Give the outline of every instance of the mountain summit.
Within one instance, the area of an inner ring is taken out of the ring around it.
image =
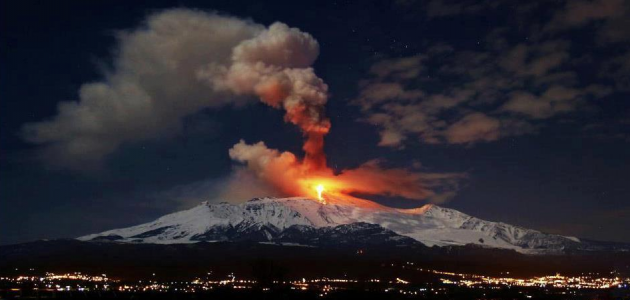
[[[166,215],[152,222],[126,228],[110,230],[77,238],[83,241],[113,241],[123,243],[143,243],[164,244],[227,241],[252,241],[311,246],[319,246],[328,243],[372,243],[381,242],[399,245],[421,243],[427,246],[458,246],[472,244],[487,247],[509,249],[528,254],[558,252],[568,249],[581,248],[582,242],[577,238],[549,234],[503,223],[481,220],[458,211],[431,204],[412,209],[393,209],[376,204],[359,206],[341,201],[332,201],[327,204],[308,198],[256,198],[242,204],[213,204],[206,202],[190,209]]]

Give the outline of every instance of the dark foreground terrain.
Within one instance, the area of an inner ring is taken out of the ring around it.
[[[18,295],[2,295],[8,299],[38,299],[45,298],[68,299],[119,299],[123,300],[140,299],[180,299],[184,300],[193,299],[228,299],[232,300],[269,299],[344,299],[460,299],[464,300],[475,299],[543,299],[555,300],[574,299],[630,299],[627,291],[623,293],[604,291],[583,291],[576,295],[567,295],[560,292],[553,293],[540,290],[536,291],[530,290],[526,291],[515,289],[492,290],[454,289],[438,295],[428,293],[413,295],[380,291],[365,291],[349,290],[329,293],[325,295],[315,291],[289,291],[285,290],[265,292],[261,291],[241,291],[227,290],[199,293],[154,293],[148,292],[126,293],[69,293]]]
[[[426,247],[422,245],[398,246],[371,246],[362,248],[286,246],[248,242],[180,244],[168,245],[144,244],[124,244],[108,242],[83,242],[75,240],[50,240],[0,247],[0,298],[139,299],[421,299],[629,299],[630,254],[626,252],[577,252],[558,255],[523,255],[513,251],[473,247]],[[550,276],[543,285],[525,286],[511,282],[491,283],[486,278],[530,278],[561,273],[565,278]],[[567,286],[568,276],[597,278],[605,277],[616,283],[609,286],[595,280],[598,288],[577,288]],[[91,277],[74,280],[55,278],[56,274],[80,274],[75,272],[113,278],[105,284]],[[475,285],[468,285],[470,280],[476,281]]]
[[[204,274],[209,270],[218,273],[237,273],[243,276],[253,276],[254,265],[259,261],[268,261],[285,276],[299,278],[304,277],[350,275],[361,278],[372,276],[374,270],[384,263],[414,262],[426,268],[489,275],[499,275],[509,272],[514,276],[535,276],[559,273],[571,275],[593,272],[604,273],[614,271],[624,274],[630,273],[630,252],[579,252],[560,255],[524,255],[513,251],[473,247],[427,247],[423,246],[354,248],[340,247],[319,248],[243,242],[239,243],[208,243],[164,245],[148,244],[123,244],[107,242],[84,242],[73,240],[51,240],[4,246],[0,246],[0,272],[6,273],[16,269],[36,269],[57,272],[79,271],[96,274],[106,273],[123,279],[137,279],[152,275],[167,279],[190,278],[191,274]]]

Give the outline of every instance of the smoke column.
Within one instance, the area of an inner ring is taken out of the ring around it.
[[[331,126],[329,119],[325,117],[324,111],[328,96],[328,86],[314,72],[309,66],[313,64],[319,53],[319,46],[316,40],[309,34],[281,23],[275,23],[255,37],[245,41],[234,48],[232,55],[232,63],[231,67],[217,66],[210,66],[201,76],[209,77],[214,87],[220,90],[229,90],[238,95],[243,94],[252,94],[258,96],[262,102],[272,107],[285,110],[285,121],[297,125],[303,133],[306,139],[303,148],[305,155],[304,164],[310,170],[317,171],[326,167],[326,159],[323,151],[324,137],[329,131]]]
[[[324,150],[324,136],[329,132],[331,125],[329,119],[325,117],[325,109],[328,87],[314,72],[310,67],[318,56],[319,50],[318,44],[312,36],[308,34],[280,23],[275,23],[254,38],[245,41],[234,48],[232,55],[232,65],[228,68],[209,67],[206,74],[217,89],[227,89],[237,94],[253,94],[272,107],[285,110],[285,121],[297,125],[302,131],[306,139],[303,146],[305,156],[302,161],[292,153],[267,148],[263,142],[250,145],[241,140],[229,152],[231,158],[242,163],[259,178],[287,195],[300,196],[308,195],[313,196],[318,186],[325,184],[328,193],[335,193],[338,198],[357,199],[349,196],[353,193],[395,196],[411,199],[436,199],[439,195],[433,190],[437,187],[447,185],[454,187],[459,174],[426,174],[403,169],[383,169],[377,161],[370,161],[355,169],[345,170],[337,175],[327,166]],[[360,201],[354,201],[359,206]]]
[[[458,174],[430,174],[404,169],[386,169],[377,161],[368,162],[356,168],[335,175],[327,166],[324,151],[324,138],[331,128],[330,120],[325,116],[325,106],[328,99],[328,87],[311,67],[319,54],[319,44],[311,35],[278,22],[266,27],[248,20],[187,9],[171,9],[151,15],[139,27],[119,32],[112,67],[101,81],[82,84],[77,101],[59,102],[57,115],[47,120],[25,124],[21,133],[25,140],[42,146],[39,158],[54,167],[82,170],[99,167],[105,159],[122,145],[176,135],[182,131],[184,119],[205,109],[217,109],[230,105],[243,105],[257,98],[268,106],[285,111],[284,120],[300,128],[304,136],[304,158],[285,152],[267,148],[264,143],[248,144],[242,140],[228,151],[231,158],[246,165],[235,173],[249,172],[262,183],[261,189],[252,189],[252,193],[270,188],[284,195],[299,196],[314,195],[316,186],[323,184],[327,193],[333,192],[346,195],[353,193],[395,196],[413,199],[437,199],[441,187],[452,186],[446,190],[455,191]],[[240,191],[250,188],[240,180],[249,176],[232,176],[234,182],[225,185]]]

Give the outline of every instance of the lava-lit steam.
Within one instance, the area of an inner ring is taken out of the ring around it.
[[[285,121],[299,127],[304,136],[304,157],[267,148],[263,142],[251,145],[242,141],[229,150],[230,158],[247,164],[246,171],[238,168],[219,195],[236,191],[241,200],[249,190],[254,193],[272,190],[284,195],[317,197],[324,201],[331,197],[355,200],[351,194],[376,194],[418,199],[436,198],[436,189],[454,182],[457,176],[420,173],[404,169],[384,169],[376,161],[336,174],[327,166],[324,151],[324,138],[331,130],[331,123],[324,112],[328,98],[328,86],[316,75],[312,66],[319,53],[319,44],[311,35],[281,23],[275,23],[267,27],[248,20],[185,9],[173,9],[150,15],[143,25],[120,33],[112,67],[102,81],[83,84],[78,92],[79,100],[59,103],[59,113],[50,119],[24,125],[22,134],[26,140],[42,146],[40,157],[51,166],[81,170],[97,170],[112,153],[122,146],[176,135],[182,132],[187,118],[207,109],[218,109],[229,105],[242,106],[256,99],[274,108],[283,110]],[[256,189],[243,184],[243,178],[255,178],[259,184]]]
[[[445,175],[418,173],[403,169],[382,169],[377,161],[371,161],[355,169],[343,171],[339,174],[334,174],[333,170],[327,167],[324,151],[324,136],[329,132],[331,125],[324,112],[327,97],[328,87],[314,72],[309,66],[313,63],[319,52],[319,47],[313,36],[280,23],[275,23],[254,38],[243,42],[234,49],[232,56],[233,62],[230,67],[212,66],[201,76],[208,76],[216,88],[229,90],[237,94],[255,94],[265,103],[275,108],[285,109],[285,121],[297,125],[306,137],[303,147],[306,156],[302,160],[292,153],[267,148],[263,142],[250,145],[241,140],[229,152],[231,158],[245,164],[260,179],[287,195],[308,195],[325,202],[326,194],[336,199],[354,200],[353,194],[365,194],[395,196],[411,199],[426,199],[436,196],[434,188],[447,182],[453,183],[454,178],[460,175]],[[358,198],[354,203],[362,203]]]
[[[241,140],[229,152],[231,158],[246,164],[248,169],[258,177],[271,185],[286,195],[301,196],[310,196],[314,198],[319,198],[320,194],[318,186],[322,186],[323,201],[328,195],[347,200],[357,199],[350,195],[360,194],[382,195],[400,197],[417,200],[428,199],[438,200],[435,188],[447,186],[455,187],[458,179],[463,175],[457,174],[442,174],[422,173],[400,168],[387,169],[381,167],[377,161],[370,161],[355,169],[345,170],[338,174],[334,174],[331,168],[325,167],[317,170],[313,170],[292,153],[270,149],[262,142],[250,145]]]
[[[302,131],[306,138],[303,148],[306,154],[304,163],[307,168],[317,170],[326,167],[325,156],[323,152],[324,136],[330,131],[330,121],[324,116],[324,108],[328,97],[327,93],[328,87],[314,72],[309,66],[314,62],[319,53],[319,46],[316,40],[310,35],[280,23],[274,23],[269,28],[250,40],[246,40],[234,48],[232,56],[233,63],[228,67],[222,66],[212,66],[200,75],[209,77],[217,89],[226,89],[238,94],[251,94],[256,95],[265,103],[273,107],[286,110],[285,121],[297,125]]]

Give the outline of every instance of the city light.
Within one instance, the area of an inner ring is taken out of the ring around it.
[[[293,280],[273,281],[273,286],[287,287],[294,292],[315,291],[322,297],[341,290],[354,290],[359,289],[412,296],[419,295],[448,295],[451,287],[490,291],[506,288],[521,288],[525,291],[537,290],[544,293],[577,295],[577,293],[600,290],[624,289],[627,291],[630,285],[630,278],[621,276],[613,271],[606,277],[588,273],[577,276],[566,276],[559,274],[526,278],[518,278],[507,276],[496,277],[483,275],[435,270],[418,267],[412,261],[401,264],[386,264],[387,268],[408,272],[427,273],[434,275],[439,280],[437,283],[415,282],[401,273],[399,277],[378,277],[363,279],[345,277],[341,278],[317,277],[313,278],[301,277]],[[230,273],[222,278],[210,278],[212,272],[208,272],[206,277],[198,277],[188,281],[166,281],[156,280],[154,276],[148,276],[149,280],[127,281],[111,278],[105,274],[93,275],[77,272],[61,274],[46,272],[42,275],[21,275],[0,277],[0,283],[4,288],[0,292],[19,294],[31,292],[43,293],[76,292],[104,292],[141,293],[145,292],[172,293],[187,293],[210,292],[218,289],[245,290],[257,289],[264,292],[270,292],[269,286],[261,287],[256,280],[246,278]],[[502,274],[510,275],[507,271]]]

